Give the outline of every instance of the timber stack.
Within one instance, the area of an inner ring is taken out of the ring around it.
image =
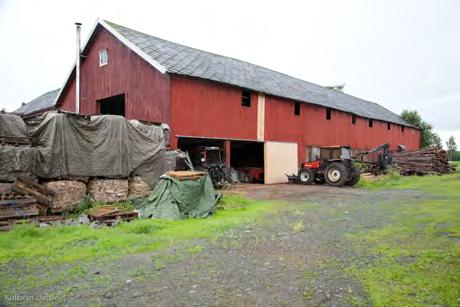
[[[392,154],[393,166],[399,171],[401,175],[410,175],[445,174],[454,171],[455,169],[448,161],[448,156],[446,151],[436,147],[427,148],[418,150],[397,152]]]

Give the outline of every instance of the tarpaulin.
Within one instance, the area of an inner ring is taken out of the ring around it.
[[[9,146],[1,146],[0,151],[0,164],[8,164],[15,161],[14,166],[16,172],[29,171],[34,175],[44,178],[63,178],[71,176],[118,178],[124,178],[135,175],[143,177],[146,182],[152,186],[166,170],[164,135],[162,127],[152,125],[146,125],[136,121],[129,121],[121,116],[110,115],[92,116],[88,118],[62,113],[47,113],[39,125],[26,127],[25,133],[22,126],[25,126],[20,117],[11,118],[14,115],[0,116],[0,135],[7,133],[13,134],[16,128],[40,145],[32,147],[19,146],[12,150]],[[6,126],[9,130],[2,130]]]
[[[179,180],[167,175],[163,175],[155,188],[145,201],[138,206],[140,213],[140,217],[147,218],[156,218],[179,219],[190,217],[206,217],[214,212],[217,200],[211,179],[207,175],[195,179]]]

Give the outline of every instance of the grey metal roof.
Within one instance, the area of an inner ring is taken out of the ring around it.
[[[36,98],[22,106],[13,112],[14,113],[23,115],[27,115],[40,111],[54,107],[54,104],[58,94],[59,94],[60,90],[61,89],[55,89],[57,90],[50,91]]]
[[[228,84],[272,95],[323,106],[347,112],[364,117],[411,126],[399,116],[378,104],[326,88],[322,86],[298,79],[279,72],[246,62],[228,57],[215,54],[175,43],[133,30],[111,22],[105,21],[109,26],[151,58],[165,68],[168,73],[199,78]]]

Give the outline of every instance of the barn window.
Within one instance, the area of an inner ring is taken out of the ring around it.
[[[107,49],[101,49],[103,50],[99,50],[99,67],[104,66],[108,64],[108,58]]]
[[[373,126],[373,120],[371,119],[370,118],[368,124],[371,129]]]
[[[352,115],[352,124],[355,125],[356,123],[356,116],[354,115]]]
[[[404,132],[404,126],[401,126],[401,131]]]
[[[331,109],[326,109],[326,118],[327,120],[331,120]]]
[[[246,107],[250,107],[251,105],[251,92],[247,90],[243,90],[242,92],[242,96],[241,105]]]
[[[387,123],[387,130],[391,130],[391,124],[389,123]]]
[[[294,115],[299,116],[300,114],[300,104],[299,102],[295,102],[294,105]]]

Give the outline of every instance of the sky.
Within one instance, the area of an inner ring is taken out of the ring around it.
[[[171,0],[165,1],[109,0],[50,1],[0,0],[0,35],[2,43],[0,50],[0,109],[13,110],[47,91],[61,87],[75,59],[75,22],[82,22],[82,40],[85,41],[98,17],[178,43],[243,60],[269,68],[321,85],[347,84],[344,89],[346,93],[378,103],[398,114],[405,109],[418,110],[426,121],[432,124],[445,142],[452,134],[460,145],[460,1],[454,0],[394,0],[278,1],[227,1],[205,0],[183,1]]]

